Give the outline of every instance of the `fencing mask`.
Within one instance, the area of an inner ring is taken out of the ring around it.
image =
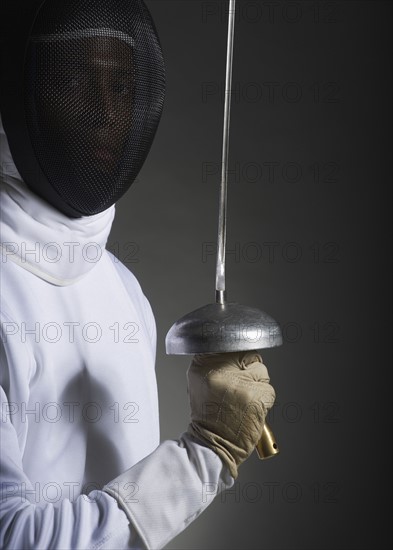
[[[143,0],[49,0],[31,1],[7,0],[13,7],[12,12],[17,24],[9,34],[7,52],[3,64],[3,83],[1,95],[1,115],[15,164],[27,185],[39,195],[62,212],[71,217],[94,215],[110,207],[126,192],[137,176],[149,152],[162,112],[165,90],[165,71],[161,48],[154,24]]]

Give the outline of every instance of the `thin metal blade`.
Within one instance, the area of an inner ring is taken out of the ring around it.
[[[216,302],[221,304],[225,303],[226,295],[225,266],[226,242],[227,202],[228,167],[229,155],[229,139],[230,127],[232,75],[233,63],[233,55],[234,37],[236,0],[230,0],[229,9],[228,34],[227,55],[225,98],[223,140],[222,169],[219,208],[217,264],[216,265]]]

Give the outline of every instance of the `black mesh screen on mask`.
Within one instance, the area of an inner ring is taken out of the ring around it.
[[[65,0],[61,1],[45,1],[36,17],[29,40],[25,64],[24,102],[27,126],[34,154],[45,177],[64,202],[82,215],[91,215],[101,212],[116,202],[125,192],[136,178],[150,149],[162,111],[165,91],[165,71],[161,48],[154,25],[147,9],[141,0]]]

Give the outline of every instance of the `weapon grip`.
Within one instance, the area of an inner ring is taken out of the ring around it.
[[[280,452],[274,435],[272,430],[266,421],[265,423],[261,438],[256,447],[256,450],[259,458],[262,460],[270,458],[276,455]]]

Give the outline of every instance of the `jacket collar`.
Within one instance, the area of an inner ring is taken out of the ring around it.
[[[99,214],[75,219],[69,218],[57,210],[30,190],[23,181],[13,161],[6,136],[0,118],[0,147],[1,161],[0,184],[0,240],[2,252],[2,262],[11,261],[44,280],[58,286],[66,286],[77,282],[93,269],[100,261],[103,255],[116,210],[114,206]]]

